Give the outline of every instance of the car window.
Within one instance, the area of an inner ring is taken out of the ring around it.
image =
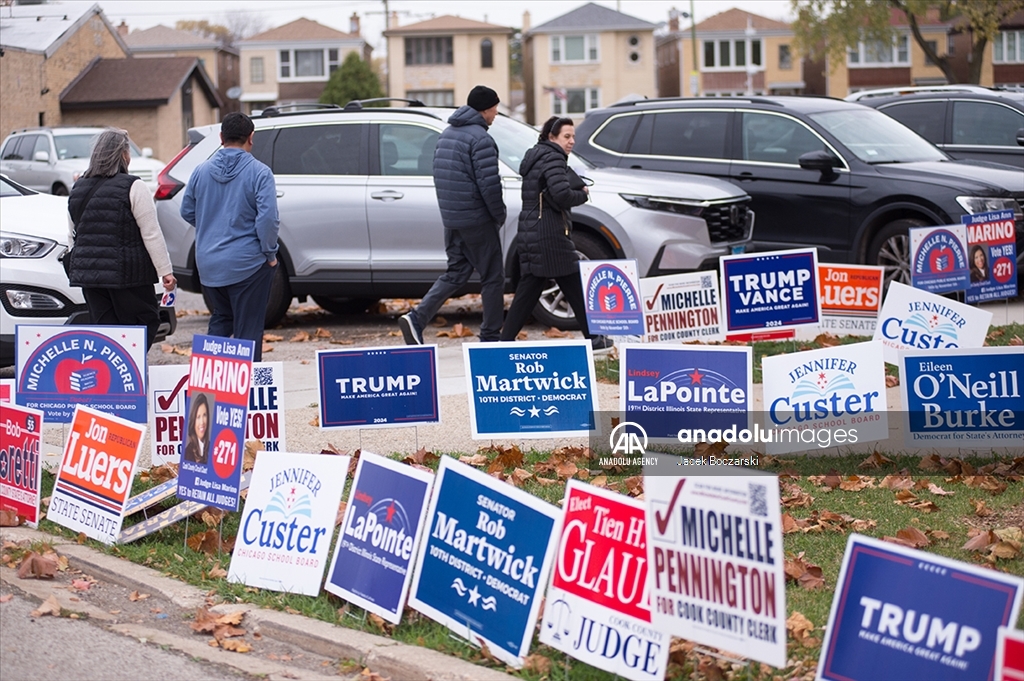
[[[885,107],[880,110],[903,124],[934,144],[940,144],[944,142],[945,113],[946,101],[928,101],[926,102],[914,102],[900,103]]]
[[[57,152],[57,156],[59,160],[72,159],[86,159],[90,158],[93,143],[97,135],[90,133],[86,134],[60,135],[54,135],[54,141]]]
[[[728,111],[687,111],[685,112],[668,112],[655,114],[651,142],[651,153],[656,155],[721,159],[725,157],[725,143],[728,120]]]
[[[627,115],[613,118],[605,124],[601,131],[594,139],[594,144],[615,152],[625,153],[633,131],[640,117],[636,115]]]
[[[34,159],[35,153],[41,151],[45,151],[49,156],[50,152],[50,148],[48,138],[44,135],[37,135],[35,138],[35,142],[32,150],[29,155],[29,159]]]
[[[439,134],[436,130],[414,125],[390,124],[380,124],[380,166],[382,175],[397,175],[430,176],[433,172],[433,157]]]
[[[32,192],[28,190],[22,190],[9,182],[5,178],[0,178],[0,197],[19,196],[26,195]]]
[[[495,141],[498,148],[499,160],[518,174],[520,165],[527,151],[538,143],[538,129],[505,116],[499,115],[495,119],[488,131]],[[575,167],[589,168],[594,166],[575,154],[570,154],[569,164]]]
[[[20,144],[24,138],[24,136],[12,137],[6,143],[2,152],[2,160],[24,160],[19,151]]]
[[[947,156],[930,143],[896,120],[874,109],[859,106],[851,109],[841,109],[810,114],[810,118],[831,134],[861,161],[872,164],[946,160]]]
[[[798,121],[782,116],[758,113],[744,113],[742,121],[742,160],[799,165],[799,156],[812,151],[828,150],[823,141]]]
[[[651,153],[651,140],[654,122],[654,114],[644,114],[641,118],[629,148],[629,153],[635,155],[647,155]]]
[[[1024,126],[1024,114],[999,104],[980,102],[955,101],[953,105],[953,125],[952,144],[1017,147],[1016,132]]]
[[[363,127],[358,124],[304,126],[281,129],[274,144],[273,161],[273,172],[278,175],[361,175],[360,143]]]
[[[279,132],[275,129],[264,129],[260,130],[256,130],[253,140],[253,146],[251,152],[254,157],[269,167],[273,167],[273,150],[272,143],[277,132]]]

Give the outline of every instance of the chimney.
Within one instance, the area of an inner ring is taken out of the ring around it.
[[[522,33],[525,34],[529,31],[531,27],[530,18],[530,11],[524,11],[522,21]]]
[[[669,22],[668,26],[670,32],[674,33],[679,31],[679,12],[674,6],[669,12]]]
[[[129,31],[129,27],[123,19],[120,24],[116,27],[118,34],[122,37],[128,36]]]
[[[399,24],[399,16],[397,11],[392,11],[390,16],[389,29],[398,28]]]
[[[349,33],[355,35],[360,35],[360,19],[357,13],[354,12],[350,18],[349,29]]]

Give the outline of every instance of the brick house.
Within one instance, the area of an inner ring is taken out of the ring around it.
[[[366,63],[371,61],[372,48],[360,34],[360,21],[358,15],[352,14],[348,34],[311,20],[302,18],[238,42],[241,65],[242,109],[248,113],[274,104],[318,101],[331,74],[339,67],[350,52],[356,52]]]

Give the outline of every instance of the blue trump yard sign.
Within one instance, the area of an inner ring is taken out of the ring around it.
[[[521,667],[531,641],[552,558],[559,538],[558,521],[560,510],[536,497],[444,455],[440,463],[431,497],[426,530],[416,565],[416,575],[410,597],[410,605],[478,645],[483,641],[495,657],[515,667]]]
[[[748,255],[722,256],[720,260],[722,276],[722,289],[726,319],[726,331],[730,333],[768,329],[793,328],[818,324],[821,317],[817,278],[818,274],[816,248],[778,251]]]
[[[831,610],[818,668],[818,678],[830,681],[872,681],[878,679],[925,679],[939,681],[993,679],[998,628],[1016,623],[1024,587],[1024,579],[856,534],[850,534]]]
[[[590,341],[563,341],[554,342],[463,344],[470,405],[471,434],[475,440],[497,437],[542,438],[576,435],[593,431],[595,404],[593,356]]]
[[[322,429],[408,426],[420,423],[439,423],[439,412],[436,346],[414,347],[377,347],[317,352],[317,358],[320,399],[320,425]]]

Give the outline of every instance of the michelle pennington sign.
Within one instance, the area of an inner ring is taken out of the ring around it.
[[[562,533],[555,559],[540,634],[540,641],[595,667],[635,681],[661,681],[665,674],[670,641],[668,635],[652,627],[647,576],[648,572],[643,504],[633,499],[570,479],[567,486],[563,507]]]
[[[749,255],[720,256],[723,303],[727,333],[793,328],[818,325],[821,315],[817,278],[818,270],[816,248],[778,251]]]
[[[931,681],[971,681],[993,679],[998,628],[1017,622],[1024,582],[1018,577],[856,534],[850,534],[830,612],[817,673],[825,681],[873,681],[877,679],[927,679]]]
[[[442,456],[430,500],[426,532],[416,561],[415,576],[409,601],[411,606],[478,645],[482,640],[495,657],[518,669],[529,649],[549,569],[558,539],[559,509],[538,498],[449,457]]]
[[[656,630],[701,644],[741,653],[747,657],[779,668],[786,666],[786,627],[785,580],[778,484],[777,477],[766,475],[737,475],[685,477],[654,474],[645,466],[644,482],[647,517],[647,544],[652,623]],[[674,458],[661,455],[661,462]]]
[[[277,591],[318,596],[329,551],[336,516],[349,464],[349,456],[264,452],[257,455],[229,569],[228,581]]]
[[[326,590],[395,624],[400,622],[412,574],[412,567],[424,525],[428,498],[433,478],[431,474],[368,452],[363,452],[360,456],[325,588]]]
[[[41,481],[40,441],[44,417],[42,412],[6,403],[0,403],[0,510],[13,511],[31,527],[36,527],[39,520],[39,512]]]
[[[643,302],[644,329],[643,342],[665,342],[718,341],[724,340],[718,280],[714,272],[697,272],[640,279],[640,286]]]
[[[914,447],[966,448],[1019,447],[1024,437],[1024,347],[986,347],[969,350],[904,351],[900,353],[900,388],[902,397],[905,439],[906,445]]]

